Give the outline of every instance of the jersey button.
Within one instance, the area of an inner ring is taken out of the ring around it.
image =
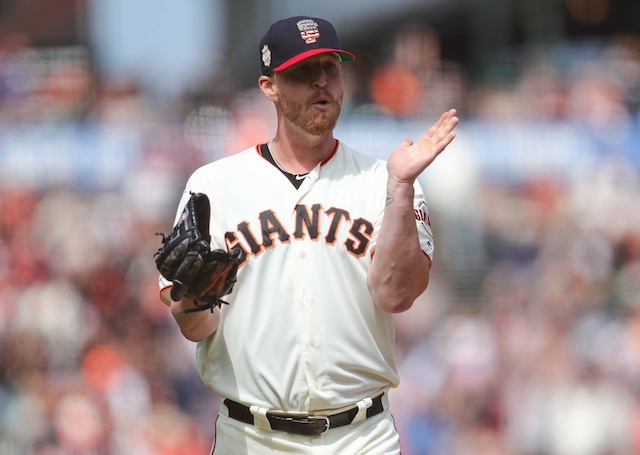
[[[309,340],[309,344],[311,347],[315,347],[316,345],[316,340],[312,338],[312,339]]]
[[[303,259],[307,258],[306,257],[306,253],[303,249],[301,252],[300,250],[300,257]]]

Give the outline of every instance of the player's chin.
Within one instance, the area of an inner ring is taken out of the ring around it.
[[[308,125],[307,132],[313,135],[320,136],[324,135],[333,131],[337,123],[337,118],[328,118],[318,118],[313,122]]]

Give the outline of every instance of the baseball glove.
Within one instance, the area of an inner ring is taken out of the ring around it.
[[[192,193],[176,225],[168,236],[158,232],[162,237],[162,245],[154,255],[157,268],[164,278],[172,282],[171,297],[172,301],[178,301],[184,296],[193,300],[198,308],[182,311],[188,313],[210,309],[212,312],[214,307],[224,302],[221,298],[232,291],[236,278],[237,270],[240,263],[240,249],[235,249],[231,253],[221,249],[211,250],[209,226],[210,214],[209,198],[204,193]]]

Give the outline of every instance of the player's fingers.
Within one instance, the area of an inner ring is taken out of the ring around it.
[[[451,109],[453,110],[448,111],[447,115],[446,122],[442,123],[439,128],[435,137],[436,141],[440,142],[448,138],[448,136],[458,124],[459,120],[457,116],[455,116],[455,110]]]
[[[442,124],[436,127],[435,125],[428,131],[425,134],[421,139],[427,146],[430,145],[436,148],[440,142],[445,139],[448,134],[453,130],[453,126],[449,126],[449,122],[445,124]]]
[[[452,142],[456,135],[455,131],[452,131],[453,127],[441,132],[440,132],[437,138],[425,138],[427,145],[432,149],[434,154],[437,155],[439,154]]]
[[[441,143],[442,149],[446,148],[453,140],[456,136],[456,133],[452,131],[447,135]]]
[[[449,134],[456,127],[459,122],[459,120],[457,116],[453,115],[449,117],[447,122],[443,130],[445,136]]]
[[[399,147],[401,148],[405,148],[410,146],[414,143],[412,139],[408,138],[406,138],[402,140]]]
[[[456,122],[457,124],[457,112],[455,109],[451,109],[443,114],[441,117],[440,127],[443,128],[448,128],[452,127]]]
[[[452,128],[450,125],[451,119],[456,116],[457,111],[454,109],[450,109],[442,114],[433,126],[426,132],[424,136],[428,138],[431,138],[437,141],[441,140]]]
[[[447,111],[443,113],[442,113],[440,117],[434,126],[436,129],[440,129],[443,125],[446,125],[447,121],[453,116],[455,115],[456,111],[455,109],[451,109]]]

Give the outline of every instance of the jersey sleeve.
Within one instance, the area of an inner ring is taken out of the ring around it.
[[[417,179],[414,184],[414,194],[413,205],[416,225],[420,246],[425,255],[430,259],[430,265],[433,261],[434,249],[434,240],[430,220],[429,212],[423,190]],[[376,216],[374,227],[374,235],[372,241],[371,253],[374,254],[377,243],[377,236],[381,226],[384,215],[384,209],[386,205],[386,182],[387,176],[386,171],[377,177],[383,179],[384,184],[380,183],[378,187],[382,189],[378,195],[379,203],[379,210]]]
[[[432,263],[433,261],[434,247],[434,240],[430,221],[430,217],[427,203],[421,186],[417,180],[414,185],[414,201],[413,201],[416,224],[420,245],[422,250],[429,258]]]

